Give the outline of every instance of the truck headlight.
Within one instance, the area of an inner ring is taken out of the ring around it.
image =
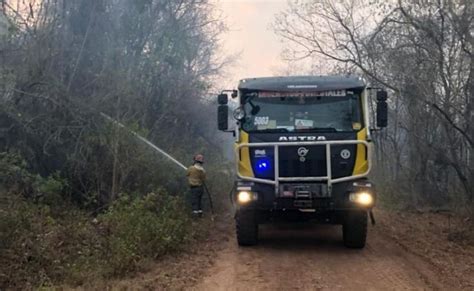
[[[356,193],[351,193],[349,197],[349,200],[362,206],[369,206],[373,205],[374,201],[374,199],[372,195],[370,193],[366,192],[360,192]]]
[[[239,193],[238,191],[237,199],[240,204],[245,204],[249,203],[252,199],[253,197],[252,193],[251,193],[247,191],[240,191]]]

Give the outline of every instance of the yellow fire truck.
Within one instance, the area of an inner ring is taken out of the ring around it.
[[[369,113],[370,97],[376,93],[376,124],[379,129],[387,125],[387,91],[368,88],[363,79],[351,76],[301,76],[297,77],[273,77],[244,79],[239,82],[238,90],[223,91],[218,97],[218,130],[233,132],[235,136],[236,183],[233,198],[237,206],[235,216],[238,245],[253,245],[257,243],[259,224],[281,220],[291,221],[308,220],[342,225],[344,245],[353,248],[364,248],[366,240],[368,215],[373,219],[371,211],[376,201],[375,187],[368,177],[371,168],[372,140]],[[238,105],[232,114],[236,124],[233,128],[229,129],[229,94]]]

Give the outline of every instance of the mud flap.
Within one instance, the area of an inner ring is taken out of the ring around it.
[[[369,212],[369,214],[372,226],[375,226],[376,224],[376,222],[374,216],[372,208]]]

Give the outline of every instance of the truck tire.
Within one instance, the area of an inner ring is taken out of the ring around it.
[[[237,211],[236,216],[236,229],[237,241],[240,246],[251,246],[257,244],[258,238],[258,224],[256,218],[255,211]]]
[[[348,212],[345,218],[343,225],[343,237],[344,245],[349,248],[355,248],[360,249],[365,247],[367,234],[367,212],[359,210],[360,211],[352,211]]]

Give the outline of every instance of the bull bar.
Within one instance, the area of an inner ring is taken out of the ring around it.
[[[328,192],[331,193],[332,185],[338,183],[357,179],[367,177],[367,176],[371,170],[371,159],[372,151],[370,145],[367,141],[359,140],[336,140],[332,141],[322,141],[300,142],[274,142],[252,143],[248,143],[238,144],[236,148],[236,161],[240,160],[241,149],[246,147],[250,149],[252,147],[273,147],[274,157],[274,180],[251,177],[242,175],[239,170],[239,162],[236,163],[237,168],[236,172],[238,177],[242,180],[274,185],[275,187],[275,194],[278,194],[278,191],[280,182],[317,182],[326,181],[328,188]],[[316,145],[325,145],[326,149],[326,176],[306,177],[280,177],[279,172],[279,147],[298,146],[314,146]],[[331,171],[332,167],[331,158],[331,145],[347,145],[349,144],[362,144],[366,147],[367,155],[367,160],[368,166],[366,171],[362,174],[354,175],[333,179]]]

